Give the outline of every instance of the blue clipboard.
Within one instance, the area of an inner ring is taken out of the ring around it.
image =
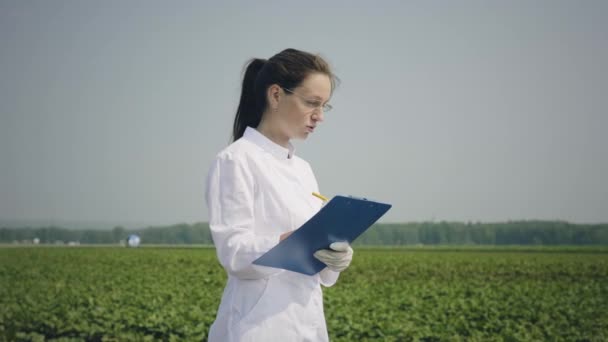
[[[315,275],[327,266],[312,255],[319,249],[328,249],[331,243],[339,241],[347,241],[351,243],[388,211],[392,205],[350,196],[335,196],[321,208],[321,210],[285,239],[253,262],[254,264],[284,269],[308,275]]]

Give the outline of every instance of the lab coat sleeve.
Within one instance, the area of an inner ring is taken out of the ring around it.
[[[278,269],[251,264],[254,260],[265,253],[279,242],[280,235],[259,235],[254,233],[254,182],[253,177],[247,168],[246,160],[240,160],[229,154],[218,156],[211,167],[207,179],[207,186],[205,195],[209,213],[209,225],[220,263],[226,269],[228,273],[242,279],[259,279],[283,271]]]
[[[326,287],[330,287],[334,285],[336,283],[339,276],[340,272],[337,272],[333,271],[326,267],[319,273],[320,277],[320,281],[322,285]]]

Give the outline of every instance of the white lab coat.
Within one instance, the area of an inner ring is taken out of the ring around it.
[[[209,211],[209,223],[218,258],[228,275],[228,279],[215,321],[211,327],[208,338],[210,342],[221,341],[327,341],[328,337],[323,308],[321,285],[332,286],[340,274],[326,268],[317,275],[309,276],[289,271],[251,264],[253,261],[278,243],[281,234],[298,228],[321,208],[322,202],[311,194],[319,189],[309,163],[294,155],[294,147],[285,148],[273,142],[251,127],[247,127],[242,138],[237,140],[218,154],[211,167],[207,178],[206,199]]]

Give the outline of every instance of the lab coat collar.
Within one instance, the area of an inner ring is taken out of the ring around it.
[[[243,137],[250,141],[259,146],[266,151],[270,153],[280,160],[284,160],[292,158],[295,152],[295,148],[289,141],[288,145],[288,149],[274,142],[265,136],[255,129],[248,126],[244,132]]]

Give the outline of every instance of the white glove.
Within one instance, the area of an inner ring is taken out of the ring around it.
[[[319,260],[325,264],[326,264],[329,269],[336,272],[340,272],[347,268],[350,264],[352,259],[353,254],[353,250],[350,246],[349,243],[344,241],[345,242],[335,242],[328,246],[332,249],[324,249],[316,251],[313,255]]]

